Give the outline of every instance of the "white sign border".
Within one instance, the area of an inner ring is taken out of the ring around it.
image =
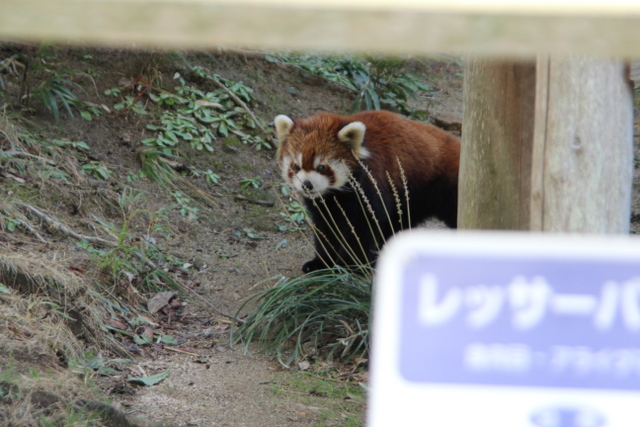
[[[546,235],[521,232],[435,231],[412,230],[393,239],[385,248],[380,258],[374,288],[370,393],[368,402],[367,425],[371,427],[384,427],[394,425],[408,426],[459,427],[464,426],[523,427],[534,426],[525,415],[535,410],[558,406],[594,408],[607,415],[606,427],[634,427],[638,425],[639,411],[630,408],[640,408],[640,393],[633,391],[611,391],[556,388],[426,384],[412,383],[401,377],[399,370],[401,287],[403,270],[408,262],[418,256],[437,254],[513,257],[559,257],[570,260],[594,259],[608,261],[640,261],[640,240],[629,236],[561,235]],[[478,418],[490,412],[492,419]]]

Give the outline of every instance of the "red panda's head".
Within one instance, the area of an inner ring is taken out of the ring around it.
[[[343,122],[340,116],[324,113],[307,119],[293,120],[284,115],[279,115],[274,119],[279,143],[277,155],[285,182],[303,196],[310,198],[320,197],[328,191],[341,188],[347,183],[352,171],[359,167],[358,160],[369,156],[368,150],[362,145],[367,127],[361,122]]]

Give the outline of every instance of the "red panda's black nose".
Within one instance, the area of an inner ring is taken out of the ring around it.
[[[308,191],[314,190],[313,189],[313,185],[309,180],[305,180],[302,184],[302,186],[303,190]]]

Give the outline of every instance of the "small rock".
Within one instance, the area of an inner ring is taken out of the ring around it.
[[[299,370],[304,371],[308,370],[311,366],[310,362],[306,361],[301,361],[303,362],[299,362],[297,366]]]
[[[299,94],[299,91],[293,87],[288,87],[284,90],[291,95],[296,96]]]
[[[238,148],[229,144],[224,144],[223,147],[224,150],[230,152],[236,153],[240,150]]]
[[[437,113],[433,116],[434,124],[439,127],[445,130],[450,131],[455,131],[460,132],[462,125],[462,118],[459,114],[455,113],[447,112],[440,112],[442,113]]]

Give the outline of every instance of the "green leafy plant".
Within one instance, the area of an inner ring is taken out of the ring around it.
[[[0,215],[0,230],[5,230],[10,232],[14,232],[21,224],[21,221],[20,221],[15,218],[8,216],[4,215]]]
[[[129,109],[135,113],[142,115],[148,114],[142,101],[138,100],[138,98],[131,96],[127,95],[123,101],[115,104],[113,107],[115,111],[129,110]]]
[[[212,170],[208,169],[208,170],[204,172],[205,178],[206,181],[211,184],[218,184],[221,178],[219,174],[214,173]]]
[[[119,365],[132,363],[132,361],[128,359],[116,359],[105,361],[101,355],[95,355],[91,350],[84,353],[82,358],[71,360],[69,363],[69,368],[72,373],[77,374],[83,377],[85,383],[88,383],[89,380],[98,376],[111,376],[119,374],[117,370],[108,366],[110,364],[114,364]]]
[[[163,186],[169,186],[179,178],[173,167],[181,158],[174,154],[173,150],[152,145],[150,146],[145,146],[138,152],[138,156],[141,166],[141,177],[145,177],[154,181]]]
[[[55,49],[43,43],[36,51],[29,49],[17,49],[10,45],[2,46],[16,53],[0,61],[0,71],[6,72],[15,77],[21,76],[19,93],[16,98],[24,104],[27,110],[32,110],[31,105],[32,101],[38,102],[53,115],[56,121],[60,118],[61,111],[66,111],[69,116],[74,117],[74,110],[81,112],[89,110],[87,106],[81,102],[76,93],[84,90],[81,86],[73,81],[73,77],[79,74],[89,76],[85,73],[77,73],[70,70],[59,68],[59,62],[55,55]],[[4,81],[0,79],[0,88],[4,88]]]
[[[82,141],[68,141],[64,140],[52,139],[51,142],[57,146],[62,147],[69,147],[74,149],[83,150],[90,150],[90,148],[86,142]]]
[[[220,90],[204,92],[192,86],[188,86],[183,78],[179,78],[180,85],[175,88],[175,95],[163,92],[158,95],[150,94],[151,100],[160,105],[173,106],[179,106],[177,110],[164,110],[159,119],[159,124],[148,124],[146,128],[157,132],[155,136],[142,141],[143,145],[166,147],[173,147],[182,141],[190,143],[193,148],[200,150],[214,151],[212,143],[219,136],[225,137],[232,133],[236,133],[240,136],[253,141],[251,136],[239,132],[244,125],[255,127],[252,121],[243,117],[244,110],[234,106],[227,92]],[[229,90],[244,98],[249,102],[252,90],[238,82],[234,82],[215,76],[216,80],[225,81],[230,85]],[[206,72],[199,68],[201,75]]]
[[[178,204],[178,208],[181,215],[186,216],[190,219],[193,220],[197,219],[198,215],[199,209],[191,205],[191,199],[187,196],[183,195],[181,192],[177,191],[171,194]]]
[[[287,208],[289,214],[292,221],[299,224],[304,223],[306,218],[308,215],[306,209],[303,204],[302,204],[297,201],[292,201]]]
[[[104,93],[105,95],[110,96],[118,97],[121,95],[122,89],[117,87],[116,87],[105,90]]]
[[[283,62],[293,64],[307,71],[355,90],[356,88],[353,84],[349,75],[352,74],[354,69],[365,68],[361,61],[354,57],[344,56],[310,55],[283,54],[276,55],[266,55],[265,60],[272,62]]]
[[[82,165],[82,170],[85,174],[94,176],[96,178],[102,180],[109,180],[110,176],[113,172],[101,163],[93,161]]]
[[[94,117],[97,117],[101,115],[103,111],[99,106],[84,102],[78,107],[80,115],[85,121],[92,121]]]
[[[372,57],[366,57],[369,64],[368,73],[360,73],[353,80],[359,92],[352,106],[352,111],[358,111],[364,103],[366,109],[380,109],[380,104],[385,103],[407,114],[411,112],[408,102],[410,98],[415,98],[416,93],[420,91],[431,91],[431,87],[421,82],[418,75],[407,70],[407,60],[395,57],[386,57],[382,58]]]
[[[255,136],[245,135],[240,138],[244,144],[248,144],[252,145],[256,151],[260,151],[264,149],[269,150],[273,148],[270,142],[266,139],[260,136]]]
[[[215,150],[215,141],[220,137],[225,138],[233,135],[241,139],[243,143],[252,144],[257,151],[272,147],[266,137],[252,134],[259,124],[257,118],[248,112],[246,106],[253,101],[253,90],[241,82],[230,80],[212,73],[204,67],[193,67],[184,60],[189,71],[199,77],[216,83],[216,89],[209,91],[205,91],[193,85],[188,85],[182,76],[177,75],[178,85],[169,92],[157,86],[158,78],[149,83],[140,77],[135,78],[136,83],[131,86],[138,91],[137,95],[123,95],[121,88],[114,88],[104,91],[106,95],[122,99],[113,106],[116,111],[130,110],[142,114],[150,113],[156,114],[153,104],[160,110],[156,118],[145,127],[154,134],[140,141],[143,147],[139,155],[144,176],[156,181],[163,185],[170,185],[177,176],[171,169],[184,162],[180,162],[184,154],[180,148],[181,144],[188,143],[194,150],[211,152]],[[207,182],[216,184],[221,178],[211,170],[204,173]],[[201,171],[191,167],[190,175],[199,176]],[[142,97],[147,96],[151,103],[143,104]]]
[[[285,223],[278,225],[279,230],[285,232],[304,231],[308,228],[304,225],[308,216],[305,206],[298,201],[292,199],[286,207],[286,212],[280,212],[280,215]]]
[[[240,186],[242,189],[253,188],[259,188],[262,184],[262,178],[258,176],[257,177],[245,178],[240,181]]]
[[[55,119],[58,120],[60,115],[60,108],[63,107],[69,115],[73,117],[72,107],[76,106],[80,104],[78,97],[68,87],[82,88],[79,85],[69,80],[65,74],[53,74],[40,83],[37,88],[32,91],[30,95],[39,101],[53,114]]]
[[[170,369],[161,372],[153,375],[142,377],[128,377],[127,380],[131,382],[147,386],[149,386],[157,384],[166,378],[170,374]]]
[[[205,150],[209,152],[214,152],[214,142],[218,136],[228,136],[230,132],[239,132],[240,127],[236,124],[235,117],[238,113],[234,110],[227,112],[220,112],[216,110],[223,107],[225,99],[222,93],[212,92],[205,93],[191,86],[187,86],[184,79],[180,79],[181,86],[176,87],[176,95],[163,93],[150,99],[161,105],[176,106],[177,110],[164,110],[159,118],[159,123],[152,123],[147,125],[147,129],[154,131],[154,136],[142,140],[142,144],[151,148],[157,147],[163,149],[164,155],[179,157],[177,148],[181,142],[189,143],[193,148],[199,151]],[[166,158],[156,157],[155,162],[166,162]]]
[[[290,186],[283,182],[281,182],[276,184],[275,183],[274,187],[278,192],[284,196],[288,196],[292,193],[291,192]]]
[[[378,110],[385,104],[402,112],[409,115],[413,112],[408,103],[409,99],[414,97],[420,91],[431,91],[431,87],[419,81],[421,76],[408,70],[408,60],[399,57],[347,56],[303,55],[283,54],[278,56],[268,55],[267,60],[274,62],[284,62],[298,66],[312,73],[345,86],[357,92],[356,97],[351,107],[352,112],[362,109],[373,110]]]
[[[266,239],[266,237],[264,237],[258,234],[254,228],[244,228],[241,234],[245,236],[250,239],[257,240]]]
[[[141,179],[142,179],[146,178],[145,174],[141,169],[140,171],[134,172],[129,172],[126,177],[126,181],[129,182],[135,182]]]

